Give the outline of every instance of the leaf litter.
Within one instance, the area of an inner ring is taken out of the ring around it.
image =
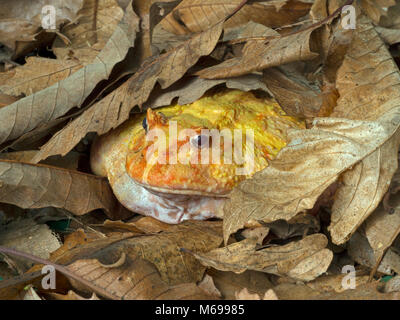
[[[379,282],[384,275],[395,276],[400,272],[398,173],[400,86],[399,59],[395,52],[400,49],[400,4],[395,1],[308,1],[280,0],[269,3],[234,0],[220,2],[191,0],[157,2],[100,0],[70,0],[58,13],[56,31],[48,32],[40,26],[40,9],[47,1],[29,2],[31,10],[18,10],[26,1],[13,1],[0,16],[0,178],[0,270],[10,270],[0,283],[0,296],[4,298],[76,300],[92,299],[234,299],[267,300],[302,299],[399,299],[396,276],[388,283]],[[141,217],[124,209],[115,197],[107,180],[92,174],[88,162],[91,144],[95,135],[104,134],[125,122],[131,114],[172,104],[189,104],[209,91],[226,87],[272,96],[287,113],[306,120],[307,129],[293,129],[288,132],[288,143],[268,166],[234,188],[226,199],[222,221],[192,221],[169,225],[149,217]],[[47,210],[36,220],[29,214],[37,208],[57,208],[71,224],[62,231],[52,231],[44,223]],[[38,272],[42,263],[53,264],[64,276],[57,284],[58,290],[50,293],[36,285],[42,276]],[[343,30],[339,11],[347,3],[356,8],[356,30]],[[345,290],[340,269],[349,264],[356,268],[356,290]],[[26,295],[22,288],[32,284]]]

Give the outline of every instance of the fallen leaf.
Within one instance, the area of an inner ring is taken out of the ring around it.
[[[129,48],[133,46],[139,21],[132,9],[127,9],[124,17],[116,28],[106,45],[96,58],[94,62],[80,69],[67,78],[58,82],[52,86],[21,99],[14,103],[0,109],[0,117],[2,120],[2,125],[0,129],[0,144],[6,141],[15,139],[28,132],[40,126],[48,123],[62,116],[75,106],[80,106],[100,81],[108,78],[114,65],[118,62],[124,59]]]
[[[185,248],[192,251],[199,252],[205,252],[218,247],[222,241],[221,222],[201,221],[190,221],[177,225],[173,225],[167,230],[156,234],[139,236],[139,234],[119,234],[114,236],[112,241],[111,237],[98,239],[79,246],[72,250],[63,253],[55,262],[62,264],[67,264],[79,259],[94,258],[98,258],[103,265],[111,264],[120,259],[122,253],[126,254],[127,258],[134,259],[138,256],[154,264],[158,270],[163,281],[171,285],[175,285],[190,282],[196,282],[202,280],[205,269],[193,256],[181,252],[181,248]]]
[[[215,296],[216,297],[221,298],[221,294],[217,288],[215,286],[213,279],[210,275],[206,274],[205,274],[203,279],[198,283],[198,287],[205,291],[206,292],[211,296]]]
[[[5,226],[0,226],[0,246],[11,247],[24,252],[30,253],[45,259],[49,258],[51,252],[59,248],[60,246],[60,240],[52,232],[46,224],[38,224],[31,218],[28,219],[16,220]],[[12,260],[18,265],[18,269],[25,271],[29,269],[32,265],[32,261],[20,258],[12,257]]]
[[[0,75],[0,91],[4,94],[10,95],[15,97],[21,95],[28,96],[46,88],[62,80],[67,78],[83,66],[73,61],[64,61],[39,57],[28,57],[25,64]]]
[[[239,229],[251,219],[269,222],[279,219],[288,220],[298,212],[312,208],[319,195],[344,172],[341,178],[341,185],[336,192],[330,229],[334,244],[344,243],[376,207],[389,186],[390,180],[397,167],[398,127],[400,119],[398,114],[400,103],[398,86],[400,79],[398,69],[386,48],[370,24],[364,20],[359,20],[359,28],[365,28],[363,33],[355,33],[352,45],[353,55],[350,50],[338,74],[338,89],[340,97],[331,118],[315,118],[312,129],[288,131],[289,144],[284,148],[265,170],[256,173],[252,179],[245,180],[234,189],[224,208],[224,237],[226,242],[229,235]],[[355,63],[353,56],[361,56],[365,60]],[[372,73],[375,65],[379,65],[379,69]],[[379,48],[379,55],[372,49]],[[359,34],[368,35],[362,38]]]
[[[0,42],[12,49],[17,51],[15,55],[19,55],[30,42],[34,41],[42,26],[42,10],[45,5],[52,5],[55,9],[56,15],[55,19],[56,29],[63,23],[74,21],[79,10],[82,6],[85,0],[69,0],[56,2],[48,0],[43,0],[31,1],[27,0],[17,1],[4,0],[2,4],[3,6],[0,15]],[[18,48],[19,45],[23,48]]]
[[[245,91],[256,90],[260,89],[261,90],[267,91],[267,88],[262,80],[262,76],[255,74],[249,74],[244,76],[228,79],[220,79],[214,80],[198,78],[199,77],[188,78],[190,79],[184,78],[178,81],[166,89],[154,90],[152,94],[143,106],[146,108],[155,108],[172,104],[173,98],[178,98],[177,103],[181,105],[192,103],[200,98],[210,89],[221,84],[225,84],[227,88],[238,89]]]
[[[160,25],[166,30],[175,34],[182,34],[194,32],[201,32],[207,29],[211,25],[217,22],[238,6],[241,0],[224,0],[217,3],[210,0],[184,0],[170,13],[161,21]],[[263,24],[269,27],[276,27],[291,24],[298,20],[301,17],[306,15],[311,6],[309,3],[298,1],[288,1],[284,0],[279,2],[279,4],[266,2],[260,3],[251,3],[247,4],[234,16],[226,22],[226,27],[238,26],[246,23],[250,21]]]
[[[100,177],[83,173],[76,171],[43,165],[35,165],[6,160],[0,160],[0,202],[13,204],[23,208],[39,208],[51,206],[59,208],[63,208],[77,215],[81,215],[99,208],[104,209],[108,214],[112,216],[115,208],[119,205],[113,194],[111,189],[106,180]],[[82,190],[86,190],[86,195],[82,198]]]
[[[225,247],[216,249],[206,253],[192,253],[202,264],[219,270],[240,273],[246,270],[255,270],[280,275],[286,275],[298,280],[309,281],[314,279],[327,270],[332,259],[333,255],[331,251],[325,248],[327,244],[327,240],[323,234],[313,234],[299,241],[292,242],[286,245],[280,246],[274,246],[256,250],[256,241],[252,239],[248,239],[235,243],[229,245]]]
[[[139,255],[128,259],[123,266],[116,268],[110,269],[102,267],[97,259],[84,259],[74,262],[68,266],[69,270],[82,277],[120,299],[127,300],[190,300],[217,299],[209,295],[193,283],[185,283],[178,285],[170,286],[162,280],[156,268],[149,262],[143,259]],[[84,287],[75,281],[72,281],[73,286],[78,289],[86,291]]]
[[[322,109],[332,110],[336,103],[338,96],[335,89],[329,88],[323,92],[321,84],[309,81],[304,75],[304,71],[290,68],[291,64],[277,68],[270,68],[264,71],[263,78],[269,91],[272,92],[273,96],[282,107],[287,114],[303,118],[310,118],[319,116]]]
[[[239,76],[248,73],[282,65],[296,61],[310,60],[319,56],[313,45],[312,35],[315,29],[311,29],[304,32],[294,34],[280,37],[269,40],[251,40],[246,43],[242,51],[242,56],[227,60],[217,65],[196,72],[197,75],[203,78],[213,79]],[[280,36],[277,32],[275,36]]]
[[[60,30],[65,37],[71,42],[66,45],[63,40],[58,37],[54,42],[52,48],[58,59],[63,60],[72,60],[81,65],[86,65],[92,62],[107,43],[119,22],[123,16],[123,11],[119,6],[116,0],[85,0],[83,6],[78,13],[78,19],[72,23],[65,26]],[[119,45],[118,41],[113,45]]]
[[[337,76],[337,86],[340,97],[332,116],[353,119],[375,121],[381,125],[387,133],[381,144],[374,148],[355,166],[341,175],[342,182],[335,194],[335,201],[332,208],[331,224],[329,228],[333,242],[337,244],[344,243],[357,228],[373,211],[378,205],[389,186],[391,179],[397,168],[397,156],[400,139],[399,125],[400,97],[400,72],[376,30],[365,17],[358,20],[358,31],[355,35]],[[362,58],[355,63],[355,57]],[[376,69],[372,74],[371,69]]]
[[[396,5],[396,1],[394,0],[363,0],[365,1],[361,1],[361,6],[366,13],[375,23],[379,23],[380,20],[382,16],[386,16],[389,7]]]
[[[265,290],[273,286],[269,279],[267,274],[258,271],[248,270],[240,274],[232,272],[221,271],[211,268],[207,272],[212,278],[214,283],[217,288],[221,293],[223,298],[227,300],[234,300],[236,292],[240,290],[245,287],[251,291],[258,294],[260,296],[264,295]]]

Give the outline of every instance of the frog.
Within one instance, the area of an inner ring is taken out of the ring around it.
[[[255,92],[236,89],[223,89],[216,92],[207,93],[194,102],[182,105],[175,103],[155,109],[147,108],[146,112],[135,115],[118,127],[96,138],[92,145],[90,160],[93,173],[107,178],[116,197],[123,206],[133,212],[152,217],[165,223],[176,224],[186,220],[204,220],[212,218],[223,219],[223,207],[233,188],[242,181],[250,178],[257,172],[265,169],[287,143],[287,132],[291,129],[305,129],[304,121],[287,114],[272,97],[260,95]]]

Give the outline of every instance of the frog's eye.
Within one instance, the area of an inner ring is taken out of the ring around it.
[[[142,122],[142,126],[144,129],[147,134],[148,128],[147,118],[145,117]]]
[[[191,141],[192,145],[193,145],[198,148],[202,148],[209,145],[209,143],[210,137],[207,135],[197,135],[193,137],[192,137],[190,141]]]

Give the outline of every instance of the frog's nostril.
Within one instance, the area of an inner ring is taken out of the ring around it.
[[[147,118],[145,117],[142,122],[142,126],[144,129],[147,134],[148,129]]]
[[[206,135],[198,135],[191,138],[191,142],[194,146],[198,148],[202,148],[209,145],[209,141],[210,137]]]

